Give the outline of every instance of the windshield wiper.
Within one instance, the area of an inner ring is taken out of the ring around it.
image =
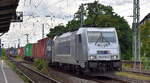
[[[107,41],[104,37],[103,35],[102,38],[102,42],[107,42],[109,45],[110,43],[110,41]],[[104,40],[105,41],[103,41],[103,40]]]
[[[95,41],[95,46],[101,38],[102,34],[102,32],[100,32],[100,34],[96,42]]]
[[[100,35],[95,43],[95,46],[97,44],[100,39],[102,40],[99,42],[108,42],[110,45],[110,42],[105,39],[101,31],[100,34]]]

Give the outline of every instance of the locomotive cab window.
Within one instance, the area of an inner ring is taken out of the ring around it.
[[[116,37],[115,32],[102,32],[94,31],[96,32],[92,31],[94,32],[88,32],[88,42],[90,43],[99,42],[104,43],[102,42],[107,42],[116,43]]]

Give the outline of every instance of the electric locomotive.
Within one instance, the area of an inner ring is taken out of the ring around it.
[[[66,68],[68,68],[74,70],[83,72],[88,74],[97,73],[103,73],[108,72],[117,71],[121,69],[120,52],[119,44],[118,39],[117,33],[115,29],[115,28],[108,27],[110,28],[92,27],[87,27],[85,28],[79,28],[77,31],[73,32],[68,32],[54,38],[54,43],[52,48],[53,50],[52,60],[52,64],[54,64],[61,67],[70,66]]]

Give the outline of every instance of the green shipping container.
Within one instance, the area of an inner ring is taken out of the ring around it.
[[[27,44],[25,47],[25,56],[30,56],[31,58],[32,54],[32,44]]]

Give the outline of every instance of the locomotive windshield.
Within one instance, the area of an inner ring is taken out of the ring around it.
[[[94,31],[90,31],[92,32],[88,32],[88,42],[91,43],[96,43],[101,42],[99,43],[106,42],[110,42],[115,43],[116,41],[116,39],[115,32],[102,32]]]

